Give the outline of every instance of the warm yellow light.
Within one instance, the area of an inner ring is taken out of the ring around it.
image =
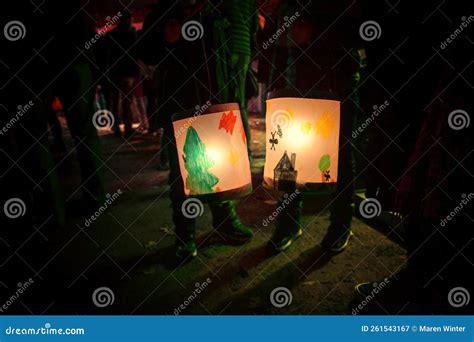
[[[204,200],[220,200],[231,199],[248,194],[252,190],[250,168],[245,133],[238,104],[207,105],[198,109],[184,112],[173,115],[173,125],[177,151],[182,179],[183,179],[185,195],[198,197]]]
[[[294,120],[292,124],[288,128],[288,133],[287,131],[289,145],[295,148],[300,148],[304,146],[307,146],[314,142],[314,135],[311,134],[311,123],[307,122],[303,122],[300,120]]]
[[[299,94],[291,94],[287,91],[272,92],[267,102],[266,123],[266,133],[267,137],[266,156],[264,174],[264,184],[267,188],[287,191],[293,188],[318,188],[321,183],[337,183],[339,144],[340,112],[340,101],[331,93],[320,93],[311,98],[301,98]]]
[[[216,166],[223,161],[222,155],[223,157],[223,154],[222,150],[215,146],[209,146],[206,152],[208,157],[213,161],[215,167]]]

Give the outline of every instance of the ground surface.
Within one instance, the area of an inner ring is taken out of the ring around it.
[[[264,149],[264,134],[262,121],[254,119],[252,123],[255,157],[252,168],[254,192],[239,201],[238,211],[244,223],[254,228],[255,236],[251,242],[243,246],[227,246],[216,236],[210,236],[210,213],[207,209],[197,223],[200,246],[198,257],[184,265],[175,265],[173,227],[167,189],[167,171],[158,171],[158,143],[155,137],[137,137],[126,143],[112,135],[101,135],[106,160],[107,190],[112,194],[119,189],[123,192],[94,223],[85,227],[85,216],[73,218],[64,229],[47,242],[53,251],[53,258],[45,265],[36,269],[38,275],[45,279],[50,279],[48,288],[43,294],[43,307],[28,306],[30,311],[36,313],[98,313],[172,314],[182,305],[181,314],[349,314],[354,300],[354,285],[359,282],[382,279],[400,268],[405,260],[405,250],[385,235],[356,218],[353,226],[354,236],[347,250],[337,255],[332,255],[322,252],[319,245],[328,227],[328,198],[314,198],[305,202],[303,223],[305,228],[303,236],[286,252],[275,256],[268,253],[265,246],[272,233],[273,225],[263,226],[262,220],[273,212],[276,202],[268,192],[261,187]],[[77,163],[72,155],[60,168],[61,178],[71,202],[80,196]],[[115,299],[112,305],[100,309],[93,304],[92,293],[99,287],[108,287],[113,291]],[[292,303],[282,308],[276,308],[270,301],[270,294],[276,287],[285,287],[291,291]],[[205,282],[209,283],[194,299],[188,299]],[[39,290],[33,290],[30,296],[37,295]]]

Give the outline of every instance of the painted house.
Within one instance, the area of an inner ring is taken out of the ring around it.
[[[274,188],[281,191],[293,191],[296,187],[297,171],[295,170],[296,154],[294,153],[291,154],[291,160],[288,155],[286,150],[283,155],[279,161],[274,169]]]

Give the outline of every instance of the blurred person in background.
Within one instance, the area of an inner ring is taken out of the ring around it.
[[[51,4],[51,15],[55,18],[57,31],[51,46],[52,73],[57,76],[53,86],[63,106],[68,127],[74,140],[76,152],[81,172],[81,185],[86,212],[94,210],[105,202],[105,183],[102,168],[103,164],[102,151],[97,131],[93,121],[95,109],[96,83],[94,64],[95,56],[91,50],[78,50],[77,46],[84,46],[84,42],[89,40],[95,33],[94,28],[95,24],[86,13],[80,10],[85,3],[78,0],[66,4],[59,0],[53,0]]]
[[[81,48],[94,33],[89,17],[82,10],[84,2],[51,0],[39,5],[41,10],[36,10],[30,1],[19,0],[8,4],[2,3],[2,28],[8,22],[16,21],[22,23],[18,27],[22,39],[2,39],[2,66],[0,70],[4,86],[1,91],[2,109],[6,115],[1,115],[0,126],[10,128],[0,134],[2,177],[1,203],[14,199],[21,209],[18,218],[14,219],[3,210],[1,220],[8,220],[9,229],[2,233],[2,255],[1,264],[5,261],[3,253],[12,256],[24,247],[20,258],[9,258],[2,275],[8,274],[8,278],[2,277],[1,282],[13,287],[34,269],[44,266],[51,257],[50,241],[47,236],[65,224],[65,202],[57,172],[58,163],[54,163],[47,140],[48,136],[47,122],[54,96],[58,96],[63,106],[68,126],[74,142],[73,150],[78,158],[82,182],[77,187],[77,191],[82,191],[83,209],[93,211],[105,201],[105,186],[101,169],[103,163],[97,131],[93,124],[95,86],[92,69],[93,55]],[[56,290],[57,282],[44,281],[41,285],[52,293]],[[34,300],[43,301],[43,296],[39,296]]]
[[[148,133],[159,138],[160,154],[158,170],[169,170],[169,165],[168,150],[163,142],[165,142],[163,130],[165,123],[166,114],[159,110],[164,101],[163,95],[165,92],[166,68],[163,62],[165,61],[167,53],[165,48],[166,44],[164,39],[165,19],[168,11],[173,10],[173,2],[162,0],[150,6],[150,11],[145,17],[138,44],[138,55],[140,68],[143,79],[143,92],[147,99],[147,103],[146,112],[148,120]]]
[[[132,106],[134,109],[134,113],[136,113],[136,116],[139,123],[139,126],[137,130],[141,133],[147,133],[149,126],[147,114],[146,110],[147,106],[147,99],[143,93],[143,84],[142,86],[143,79],[138,79],[135,87],[134,94],[132,101]]]
[[[139,68],[136,56],[136,50],[135,45],[137,38],[136,30],[133,26],[133,21],[132,14],[128,11],[124,11],[117,26],[106,35],[108,47],[107,56],[107,66],[110,73],[111,83],[109,87],[110,95],[111,111],[115,118],[113,130],[116,136],[122,136],[119,125],[122,120],[124,126],[124,137],[127,139],[133,135],[134,131],[132,127],[133,122],[132,105],[132,100],[136,84],[139,74]]]
[[[63,137],[63,133],[60,121],[58,117],[63,111],[62,105],[58,97],[55,95],[51,104],[51,110],[48,114],[48,126],[51,133],[53,142],[52,145],[52,152],[58,154],[62,158],[67,152]]]

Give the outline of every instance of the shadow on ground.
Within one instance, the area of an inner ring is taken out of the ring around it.
[[[48,257],[40,258],[32,273],[38,279],[21,301],[32,313],[54,314],[174,314],[179,307],[181,314],[349,314],[354,300],[354,285],[359,282],[382,279],[401,268],[405,260],[405,250],[388,237],[355,218],[353,228],[354,236],[346,252],[334,255],[323,252],[319,245],[328,227],[328,199],[320,197],[305,201],[303,224],[305,233],[287,252],[275,255],[267,250],[266,245],[274,227],[262,225],[262,220],[274,211],[276,200],[261,186],[263,158],[254,158],[252,167],[254,192],[239,201],[238,211],[244,223],[254,228],[255,235],[251,242],[242,246],[227,246],[211,230],[210,211],[206,209],[197,222],[200,247],[198,257],[187,263],[178,265],[174,257],[174,241],[166,172],[157,170],[159,155],[157,138],[151,137],[136,137],[126,144],[111,135],[102,135],[107,162],[104,170],[107,174],[109,193],[121,189],[123,193],[95,222],[87,227],[84,222],[87,217],[73,212],[75,216],[62,231],[49,232],[49,239],[40,243],[36,248],[43,249]],[[61,176],[71,203],[79,198],[80,192],[77,187],[80,183],[76,160],[72,156],[61,168]],[[286,287],[291,293],[291,304],[279,308],[270,301],[270,293],[277,287]],[[99,308],[92,299],[94,291],[101,287],[108,287],[113,293],[113,304]],[[264,131],[254,122],[253,131],[255,156],[263,155]],[[191,297],[204,282],[210,284],[196,296]],[[20,305],[18,311],[24,311]]]

